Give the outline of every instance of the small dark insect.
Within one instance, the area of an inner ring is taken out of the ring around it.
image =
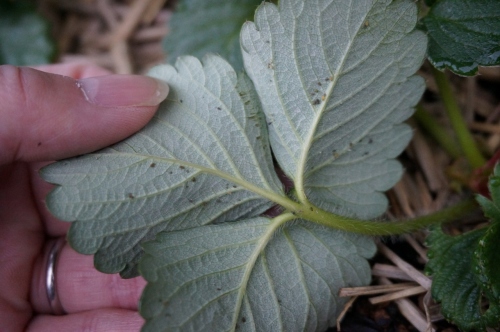
[[[130,192],[127,196],[129,197],[127,198],[133,199],[136,197],[131,193]]]
[[[217,110],[221,110],[221,107],[217,107]]]
[[[373,139],[370,138],[368,142],[369,144],[373,143]]]
[[[196,182],[196,178],[194,176],[191,181],[194,182]]]
[[[184,100],[180,99],[180,103],[183,103],[183,101]]]
[[[315,99],[313,102],[313,105],[319,105],[320,104],[320,100],[319,99]]]
[[[152,168],[156,167],[156,163],[151,163],[150,166]]]
[[[179,169],[183,170],[184,168],[185,170],[185,166],[181,166],[183,165],[179,166]]]
[[[317,82],[318,87],[319,86],[322,86],[322,83],[321,82]]]
[[[244,317],[243,316],[241,320],[244,324],[246,322],[246,318]]]

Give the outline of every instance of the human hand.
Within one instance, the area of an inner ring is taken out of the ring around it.
[[[52,187],[38,177],[38,170],[49,161],[87,153],[112,144],[132,134],[146,124],[152,117],[158,105],[167,95],[169,88],[153,79],[137,76],[121,76],[115,75],[92,78],[87,77],[106,75],[110,73],[98,67],[80,65],[56,65],[40,67],[44,72],[28,68],[19,68],[0,65],[0,332],[25,331],[33,332],[50,331],[138,331],[144,322],[137,312],[137,303],[145,283],[142,278],[124,280],[117,275],[109,275],[98,272],[93,266],[92,257],[80,255],[66,245],[52,253],[58,254],[55,271],[56,298],[50,304],[45,284],[48,254],[58,238],[64,238],[69,225],[52,217],[45,207],[44,198]],[[62,310],[67,314],[54,316],[54,311]],[[66,76],[50,74],[45,71]]]

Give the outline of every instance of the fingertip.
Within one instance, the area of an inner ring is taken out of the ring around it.
[[[152,78],[132,75],[111,75],[85,79],[77,81],[68,77],[46,73],[29,68],[22,68],[10,66],[0,66],[0,99],[2,103],[0,114],[3,124],[0,130],[0,164],[17,160],[28,161],[45,161],[64,158],[93,151],[108,146],[129,136],[144,126],[153,116],[159,104],[168,95],[168,87],[163,83]]]

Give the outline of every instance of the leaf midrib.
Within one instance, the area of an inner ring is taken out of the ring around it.
[[[308,154],[314,140],[314,135],[324,112],[332,95],[332,92],[336,85],[339,79],[339,73],[341,73],[352,47],[355,37],[349,40],[348,45],[345,50],[342,60],[337,69],[333,74],[333,79],[329,85],[325,92],[326,96],[325,100],[322,102],[321,106],[316,113],[317,115],[312,123],[308,134],[303,145],[300,159],[298,161],[297,173],[295,177],[296,179],[296,190],[299,201],[305,204],[309,204],[309,202],[305,192],[305,168]],[[366,16],[371,12],[369,10],[363,18],[363,19],[357,29],[355,35],[356,36],[366,20]],[[350,2],[352,8],[352,1],[351,3]]]
[[[235,331],[244,297],[246,293],[247,285],[256,262],[258,258],[265,249],[277,229],[289,221],[296,219],[296,216],[291,213],[285,213],[275,218],[270,221],[269,227],[259,240],[253,252],[248,261],[241,283],[242,286],[238,292],[237,300],[230,331]]]

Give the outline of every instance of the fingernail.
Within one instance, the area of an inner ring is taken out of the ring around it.
[[[165,99],[168,94],[169,89],[167,85],[159,80],[145,76],[131,75],[110,75],[81,79],[77,81],[77,85],[82,91],[85,97],[89,102],[98,106],[109,107],[155,106]]]

